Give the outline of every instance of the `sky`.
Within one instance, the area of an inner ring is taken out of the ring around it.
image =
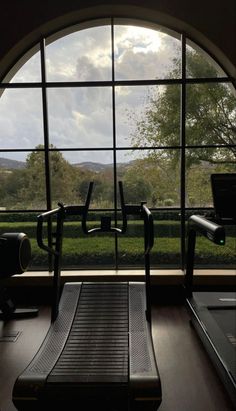
[[[108,87],[88,87],[78,88],[48,88],[49,139],[51,144],[57,147],[103,148],[112,147],[113,141],[112,89]],[[112,77],[111,48],[111,29],[109,25],[85,29],[65,36],[51,43],[46,46],[46,65],[47,81],[59,82],[82,81],[110,81]],[[134,26],[115,26],[114,36],[115,74],[115,80],[128,80],[161,79],[165,78],[173,67],[173,58],[179,57],[181,53],[181,43],[179,39],[160,31]],[[39,144],[43,144],[42,101],[42,94],[40,89],[9,89],[4,91],[0,99],[0,147],[8,149],[22,148],[33,149]],[[154,92],[156,87],[160,93],[163,86],[147,87],[143,86],[120,86],[115,88],[115,107],[116,135],[117,147],[132,147],[131,137],[138,119],[140,119],[148,103],[148,96]],[[11,80],[11,82],[41,82],[39,52],[24,64]],[[85,161],[112,162],[112,153],[105,151],[94,152],[65,152],[63,156],[73,163],[77,163]],[[0,153],[0,156],[24,161],[28,153]],[[131,157],[131,151],[126,152],[121,151],[119,155],[120,161],[128,161]]]

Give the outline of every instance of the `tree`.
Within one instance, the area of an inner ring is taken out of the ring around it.
[[[236,161],[236,147],[231,145],[236,145],[236,101],[231,89],[228,85],[220,83],[209,83],[200,84],[188,84],[186,90],[187,95],[186,108],[186,139],[188,145],[201,145],[201,149],[197,150],[190,150],[186,158],[188,166],[204,161],[214,164],[230,164],[235,167]],[[165,146],[178,146],[180,139],[180,85],[167,85],[164,90],[157,89],[148,97],[148,105],[145,107],[142,118],[137,120],[135,131],[132,135],[132,141],[134,147],[140,145],[148,147]],[[217,73],[215,69],[206,59],[202,59],[199,54],[189,51],[187,61],[187,71],[189,77],[217,77]],[[165,150],[165,153],[156,150],[155,154],[156,158],[163,158],[163,155],[168,156],[173,160],[173,167],[177,164],[178,150]],[[169,78],[175,78],[178,71],[177,67],[180,65],[180,61],[176,59],[175,63],[176,69],[170,72]],[[216,145],[228,145],[229,149],[221,148],[208,148],[204,146],[213,144]],[[149,154],[155,155],[150,150]]]
[[[145,175],[143,164],[143,162],[141,166],[140,161],[142,160],[136,160],[126,171],[123,178],[124,192],[125,202],[132,203],[136,204],[142,201],[149,201],[152,190],[152,187]]]
[[[45,208],[46,192],[45,167],[44,152],[36,150],[29,154],[26,160],[25,178],[24,185],[19,191],[18,195],[22,198],[24,198],[24,202],[37,207],[41,206]],[[60,152],[56,151],[50,151],[50,172],[52,192],[52,200],[55,206],[59,200],[68,203],[72,201],[74,194],[74,183],[75,171],[72,165],[66,160]],[[37,149],[43,148],[40,144]]]
[[[209,176],[211,172],[220,172],[235,171],[236,161],[236,100],[230,85],[218,82],[206,82],[186,85],[186,117],[185,124],[186,142],[188,146],[201,146],[197,148],[188,148],[186,152],[186,180],[187,184],[186,197],[187,205],[209,205],[211,201],[210,181]],[[153,193],[157,204],[164,204],[170,200],[177,205],[176,189],[178,185],[178,180],[180,160],[180,152],[177,148],[180,144],[180,95],[181,87],[176,83],[159,88],[157,87],[148,95],[147,104],[144,108],[143,113],[139,118],[134,118],[136,125],[131,137],[133,147],[148,147],[145,151],[146,160],[153,161],[159,170],[158,183],[156,182],[156,194],[154,189]],[[188,51],[187,58],[187,77],[192,78],[202,77],[209,78],[217,77],[217,71],[210,63],[199,54],[193,51]],[[177,73],[179,72],[180,60],[175,60],[175,69],[169,73],[169,78],[178,78]],[[218,145],[218,147],[206,147],[210,145]],[[162,147],[174,147],[167,149],[159,149]],[[153,151],[152,147],[160,147]],[[150,173],[149,182],[153,178]]]

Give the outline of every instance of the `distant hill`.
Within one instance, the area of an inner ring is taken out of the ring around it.
[[[86,169],[98,173],[105,170],[113,168],[113,164],[104,164],[96,162],[84,162],[80,163],[76,163],[72,164],[74,167],[78,167]],[[26,167],[26,163],[22,161],[19,161],[0,157],[0,168],[7,169],[22,169]],[[132,163],[132,160],[131,162],[125,163],[118,163],[117,166],[120,169],[124,169],[129,167]]]
[[[77,163],[73,164],[73,166],[87,169],[88,170],[95,172],[100,172],[108,169],[112,169],[113,168],[113,164],[105,164],[94,162],[84,162],[80,163]],[[130,167],[131,163],[132,165],[132,160],[131,162],[123,163],[117,163],[117,168],[124,169]]]
[[[112,168],[113,166],[113,164],[105,164],[94,162],[83,162],[81,163],[77,163],[73,164],[73,166],[81,168],[84,168],[90,170],[90,171],[99,172],[109,168]]]
[[[0,157],[0,168],[9,169],[21,169],[25,168],[26,164],[25,162],[16,160],[9,159]]]

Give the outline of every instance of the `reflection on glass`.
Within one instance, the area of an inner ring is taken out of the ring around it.
[[[55,208],[59,201],[68,204],[84,205],[86,200],[88,190],[90,181],[94,181],[94,186],[91,199],[91,208],[111,208],[114,206],[113,171],[112,160],[113,152],[68,152],[51,151],[50,156],[51,183],[52,187],[52,200]]]
[[[221,145],[236,144],[236,113],[235,108],[236,102],[236,98],[229,85],[219,83],[207,84],[203,84],[187,85],[186,119],[186,140],[188,145],[203,145],[216,144]]]
[[[111,88],[103,88],[97,87],[95,88],[78,88],[48,89],[48,96],[49,118],[49,125],[50,143],[59,148],[67,147],[71,148],[74,147],[84,148],[101,147],[112,147],[113,142],[112,131],[112,113]]]
[[[149,147],[172,146],[179,145],[180,113],[180,85],[169,85],[167,86],[131,86],[133,87],[120,86],[116,87],[116,127],[117,147],[131,146],[136,147]]]
[[[59,39],[48,45],[46,49],[46,68],[48,81],[58,81],[62,82],[67,81],[105,81],[111,80],[111,76],[112,72],[111,67],[111,30],[110,26],[101,26],[86,29],[70,34]]]
[[[207,78],[222,77],[227,76],[218,64],[217,64],[215,60],[210,57],[210,55],[190,40],[187,40],[186,55],[186,73],[187,77],[192,78]]]
[[[165,79],[171,77],[179,78],[181,73],[180,66],[177,62],[180,61],[181,53],[181,43],[179,39],[169,35],[159,31],[136,26],[115,25],[114,29],[115,37],[115,43],[114,47],[115,51],[115,80],[134,80],[157,79]]]
[[[234,149],[226,148],[204,148],[187,150],[186,151],[186,207],[212,207],[212,196],[210,179],[210,175],[213,173],[236,172],[236,157]]]
[[[11,210],[18,209],[45,209],[46,202],[45,175],[44,152],[28,152],[25,163],[22,161],[10,160],[5,152],[4,154],[5,158],[0,159],[0,192],[1,203],[0,205],[1,209],[7,209]]]
[[[43,143],[43,130],[41,90],[33,89],[8,89],[3,92],[0,99],[0,147],[5,149],[28,148],[32,149],[37,145]]]
[[[123,181],[125,200],[129,203],[140,203],[140,201],[147,201],[148,207],[179,207],[179,186],[180,184],[178,171],[179,169],[179,150],[159,150],[127,151],[117,152],[117,158],[118,168],[117,172],[119,180]]]

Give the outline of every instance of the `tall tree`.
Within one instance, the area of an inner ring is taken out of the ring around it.
[[[29,154],[26,160],[26,166],[25,183],[23,188],[21,188],[19,195],[25,199],[25,202],[35,206],[45,206],[46,193],[45,178],[45,170],[44,151],[35,151]],[[74,192],[74,181],[75,171],[73,167],[63,156],[59,151],[50,151],[50,171],[51,175],[52,197],[53,202],[57,203],[58,201],[71,202]],[[42,146],[35,147],[39,150]]]
[[[185,121],[186,143],[189,147],[186,151],[186,206],[209,206],[211,202],[210,180],[209,175],[213,172],[219,172],[236,171],[236,104],[235,91],[232,86],[227,83],[216,82],[192,83],[186,84],[186,114]],[[131,137],[133,147],[146,147],[143,160],[155,162],[157,171],[153,172],[149,167],[149,174],[146,179],[152,182],[153,204],[165,205],[167,201],[178,206],[178,182],[180,159],[180,152],[177,148],[180,144],[180,114],[181,86],[177,84],[169,84],[169,85],[152,88],[142,115],[137,118],[133,117],[136,125]],[[217,78],[217,70],[210,62],[195,51],[187,50],[187,78]],[[175,59],[175,69],[168,74],[170,79],[178,78],[181,60]],[[155,174],[156,184],[152,181]],[[158,150],[152,149],[159,146]]]
[[[201,145],[201,149],[197,150],[189,150],[187,154],[187,167],[200,162],[198,161],[205,161],[215,164],[226,164],[236,165],[236,148],[232,146],[236,141],[236,99],[232,89],[228,84],[210,82],[202,84],[188,84],[186,88],[186,140],[188,145]],[[174,146],[179,145],[180,137],[180,85],[168,85],[161,89],[157,87],[153,89],[153,93],[149,95],[148,104],[145,108],[141,119],[137,119],[136,128],[132,136],[132,140],[133,146],[141,145],[146,147],[165,146]],[[187,58],[187,71],[188,77],[196,78],[197,77],[217,77],[217,71],[207,60],[202,58],[199,54],[193,51],[188,51]],[[157,151],[155,153],[156,158],[167,156],[173,160],[173,167],[176,163],[179,151],[173,150],[165,150],[165,152]],[[169,78],[175,78],[179,69],[180,61],[176,59],[175,64],[176,68],[169,73]],[[222,148],[208,148],[204,146],[213,144],[218,145],[227,145],[228,149]],[[149,155],[155,155],[151,150]]]

